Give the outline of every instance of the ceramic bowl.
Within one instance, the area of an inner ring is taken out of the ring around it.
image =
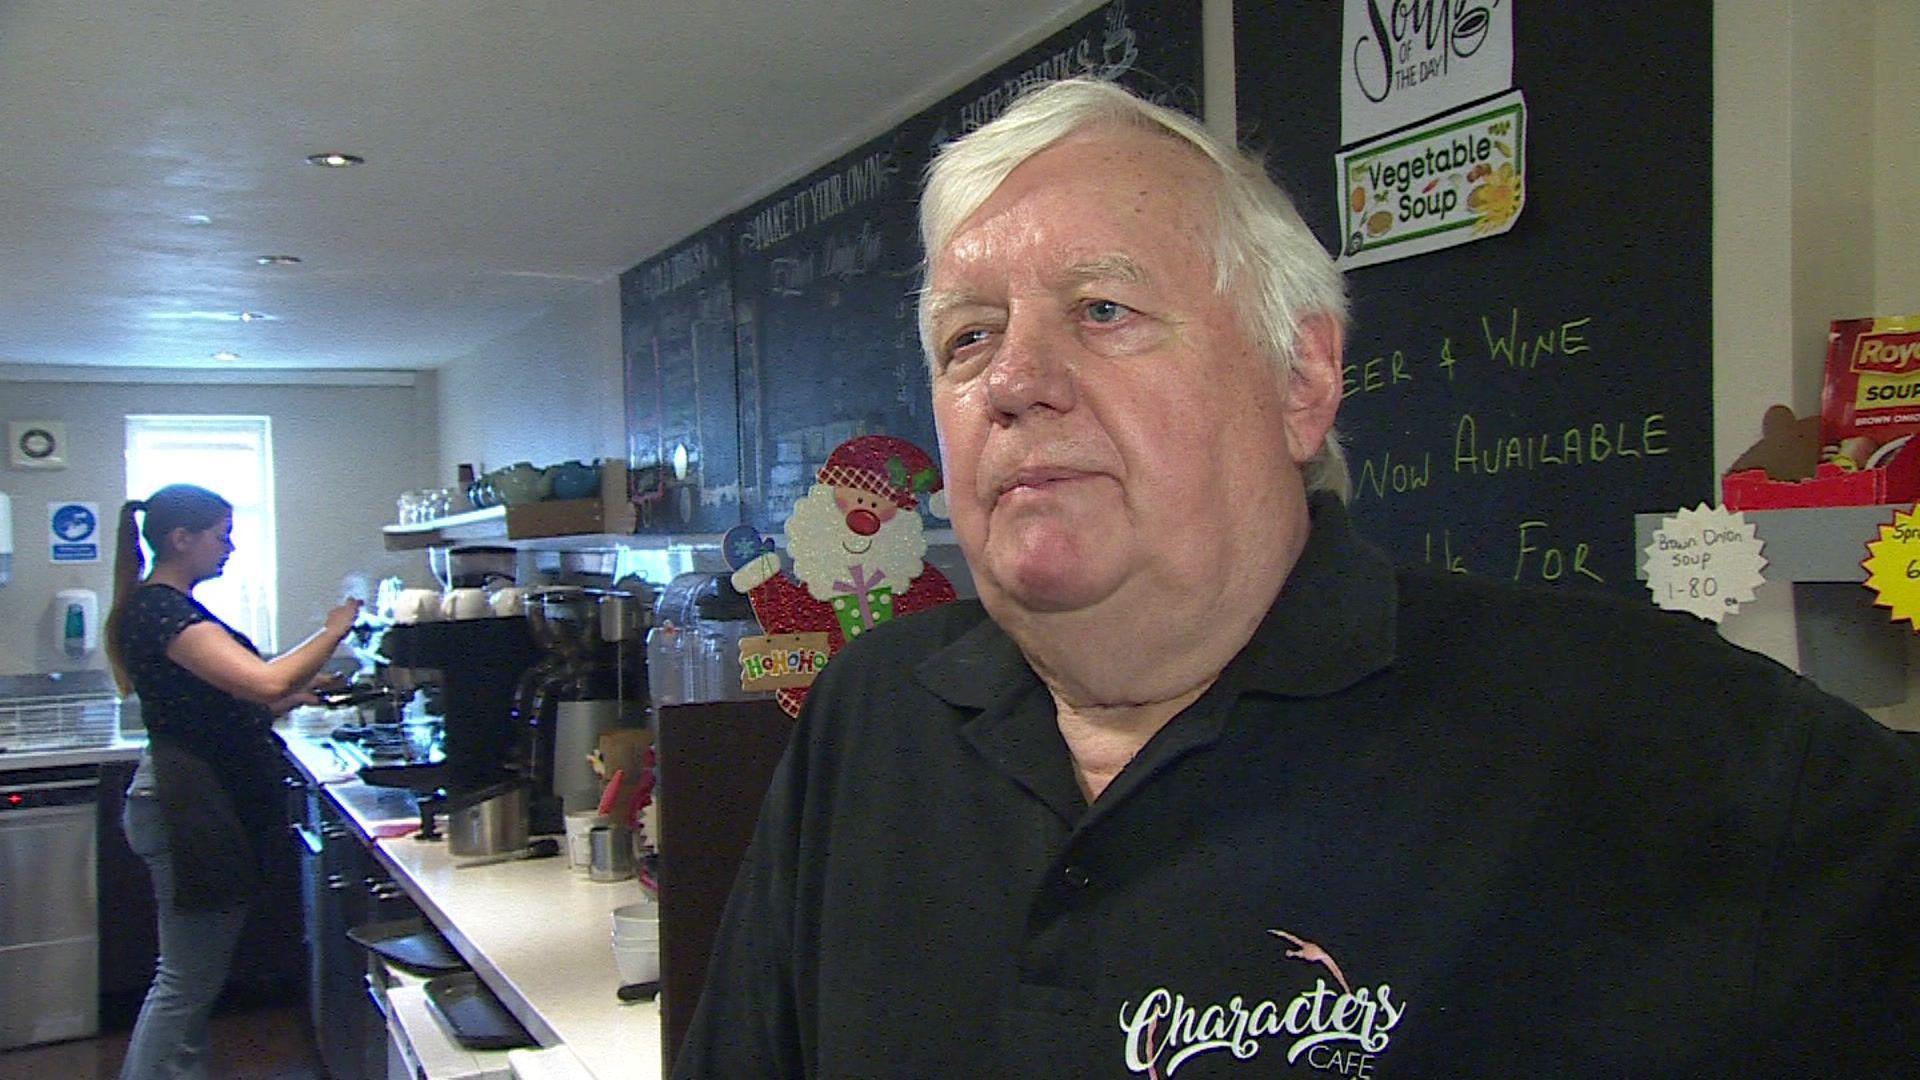
[[[523,461],[489,474],[487,478],[499,503],[517,505],[540,501],[546,497],[549,489],[549,481],[545,471]]]
[[[570,460],[548,467],[546,471],[550,481],[551,497],[555,499],[580,499],[593,497],[598,494],[600,483],[600,467],[598,463],[589,464],[576,460]]]

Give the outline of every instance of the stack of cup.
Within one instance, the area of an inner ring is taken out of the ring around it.
[[[621,985],[654,982],[660,978],[659,905],[652,899],[616,908],[613,913],[614,927],[612,937],[613,951]]]
[[[605,819],[601,818],[596,809],[567,811],[564,816],[564,828],[570,869],[581,874],[589,874],[591,867],[591,854],[590,831],[597,824],[606,824]]]

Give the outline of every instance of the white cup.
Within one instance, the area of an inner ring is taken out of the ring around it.
[[[469,619],[490,616],[492,612],[485,590],[477,587],[463,587],[449,590],[444,595],[442,606],[443,615],[449,619]]]
[[[597,810],[578,810],[565,813],[564,819],[565,833],[570,869],[583,874],[589,872],[591,865],[591,854],[590,831],[599,818]]]
[[[657,943],[651,945],[625,946],[616,943],[613,948],[616,967],[622,984],[627,985],[658,980],[660,976],[660,951]]]
[[[490,597],[491,612],[496,616],[515,616],[523,614],[525,603],[525,590],[517,586],[504,586],[495,590]]]
[[[437,591],[423,588],[400,589],[393,597],[393,620],[398,623],[413,623],[439,621],[442,617],[442,597]]]

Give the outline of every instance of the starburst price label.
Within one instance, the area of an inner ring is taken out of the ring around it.
[[[1879,540],[1867,542],[1868,557],[1860,564],[1867,572],[1866,587],[1878,594],[1874,606],[1890,608],[1892,621],[1906,620],[1920,632],[1920,526],[1913,512],[1896,511],[1892,523],[1879,525]]]
[[[1665,518],[1647,548],[1647,584],[1656,605],[1664,609],[1687,611],[1716,623],[1753,598],[1763,580],[1762,571],[1767,564],[1755,528],[1739,513],[1701,504]]]

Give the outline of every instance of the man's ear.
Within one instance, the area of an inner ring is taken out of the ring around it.
[[[1293,366],[1285,387],[1287,427],[1290,451],[1296,463],[1303,464],[1318,453],[1328,432],[1333,426],[1342,395],[1342,332],[1337,320],[1323,313],[1306,316],[1296,327]]]

